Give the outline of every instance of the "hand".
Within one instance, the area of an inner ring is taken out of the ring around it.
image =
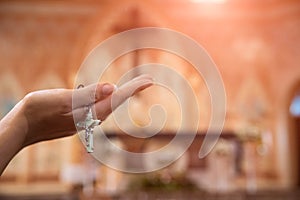
[[[94,104],[94,115],[102,121],[106,119],[110,113],[120,105],[127,99],[138,92],[152,85],[152,78],[148,75],[141,75],[126,83],[116,90],[115,89],[114,85],[108,84],[95,84],[76,90],[57,89],[40,91],[32,93],[26,96],[24,102],[25,108],[24,112],[27,122],[26,133],[27,131],[26,137],[24,142],[24,146],[40,141],[58,138],[73,135],[76,131],[75,124],[73,118],[79,117],[84,120],[86,113],[86,105]]]
[[[138,92],[152,85],[154,80],[148,75],[142,75],[126,83],[118,89],[114,91],[114,85],[106,83],[104,84],[94,84],[78,90],[62,89],[56,89],[33,92],[29,94],[15,106],[13,110],[4,117],[0,122],[0,175],[8,163],[16,153],[26,146],[41,141],[59,138],[72,135],[76,133],[76,129],[73,116],[84,116],[86,113],[86,105],[92,104],[94,108],[94,113],[98,119],[104,120],[113,110],[127,99]]]

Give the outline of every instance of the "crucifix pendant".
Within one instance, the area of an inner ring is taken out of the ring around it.
[[[94,151],[93,133],[94,127],[101,124],[102,122],[101,120],[95,119],[93,117],[91,106],[93,104],[86,105],[87,111],[85,120],[77,123],[76,126],[85,130],[85,143],[86,149],[88,153],[93,153]],[[85,85],[81,84],[76,88],[79,89],[85,87],[83,86]],[[118,86],[114,85],[115,90],[118,88],[116,87]]]
[[[101,120],[94,120],[93,117],[92,112],[90,104],[87,108],[88,108],[88,112],[87,112],[85,120],[78,123],[77,124],[78,127],[84,128],[85,132],[85,135],[86,149],[88,153],[92,153],[94,152],[93,135],[93,131],[94,127],[100,124],[101,124]]]

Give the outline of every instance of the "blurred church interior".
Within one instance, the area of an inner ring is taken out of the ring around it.
[[[296,199],[300,193],[300,8],[300,1],[294,0],[142,0],[0,0],[0,116],[3,117],[25,94],[36,90],[56,88],[73,88],[78,70],[89,52],[101,42],[113,35],[130,29],[146,27],[159,27],[171,29],[184,34],[196,41],[206,50],[215,63],[223,80],[226,93],[226,119],[220,139],[208,156],[199,160],[198,153],[209,125],[212,107],[209,94],[203,77],[197,73],[191,64],[182,58],[169,52],[155,49],[140,49],[118,57],[105,72],[100,81],[116,83],[124,73],[139,65],[150,63],[159,63],[169,66],[184,77],[192,87],[198,103],[200,118],[196,137],[191,145],[183,155],[170,166],[151,173],[139,174],[123,173],[102,164],[85,151],[84,146],[77,135],[67,138],[39,143],[25,148],[12,160],[0,179],[0,199],[164,199]],[[130,100],[129,112],[135,124],[145,127],[151,119],[147,114],[152,105],[161,104],[167,113],[164,126],[157,135],[147,138],[135,138],[124,133],[116,124],[113,117],[109,117],[101,126],[113,143],[130,152],[142,153],[159,149],[169,143],[174,136],[181,122],[179,105],[173,94],[158,86],[153,86]],[[146,160],[142,163],[134,163],[128,158],[120,157],[117,152],[111,151],[109,155],[113,162],[133,167],[153,165],[178,150],[175,145],[174,151],[168,152],[155,160]],[[189,97],[182,106],[190,110]],[[154,113],[151,117],[161,119],[160,113]],[[169,79],[168,74],[161,74],[162,78]],[[173,82],[175,86],[180,88],[180,84]]]

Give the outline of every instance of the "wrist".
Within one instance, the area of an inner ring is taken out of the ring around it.
[[[1,161],[0,168],[0,175],[4,169],[11,159],[24,147],[24,143],[26,136],[27,129],[26,124],[26,119],[23,113],[24,105],[24,104],[21,100],[0,122],[0,147],[1,145],[0,154],[0,158],[1,156],[0,163]]]

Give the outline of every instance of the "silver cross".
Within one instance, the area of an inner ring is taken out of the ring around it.
[[[91,107],[91,105],[88,105],[87,108],[87,112],[85,120],[77,123],[76,126],[82,128],[84,128],[85,132],[85,136],[86,148],[88,153],[92,153],[94,151],[93,138],[93,131],[94,127],[102,123],[102,121],[100,120],[94,120],[93,117]],[[78,89],[83,87],[85,86],[81,84],[76,88]]]
[[[92,111],[91,110],[91,106],[88,106],[88,111],[85,120],[77,123],[77,127],[84,128],[85,132],[85,134],[86,148],[88,153],[92,153],[94,151],[93,138],[93,131],[94,127],[100,124],[101,124],[101,120],[93,119]]]

